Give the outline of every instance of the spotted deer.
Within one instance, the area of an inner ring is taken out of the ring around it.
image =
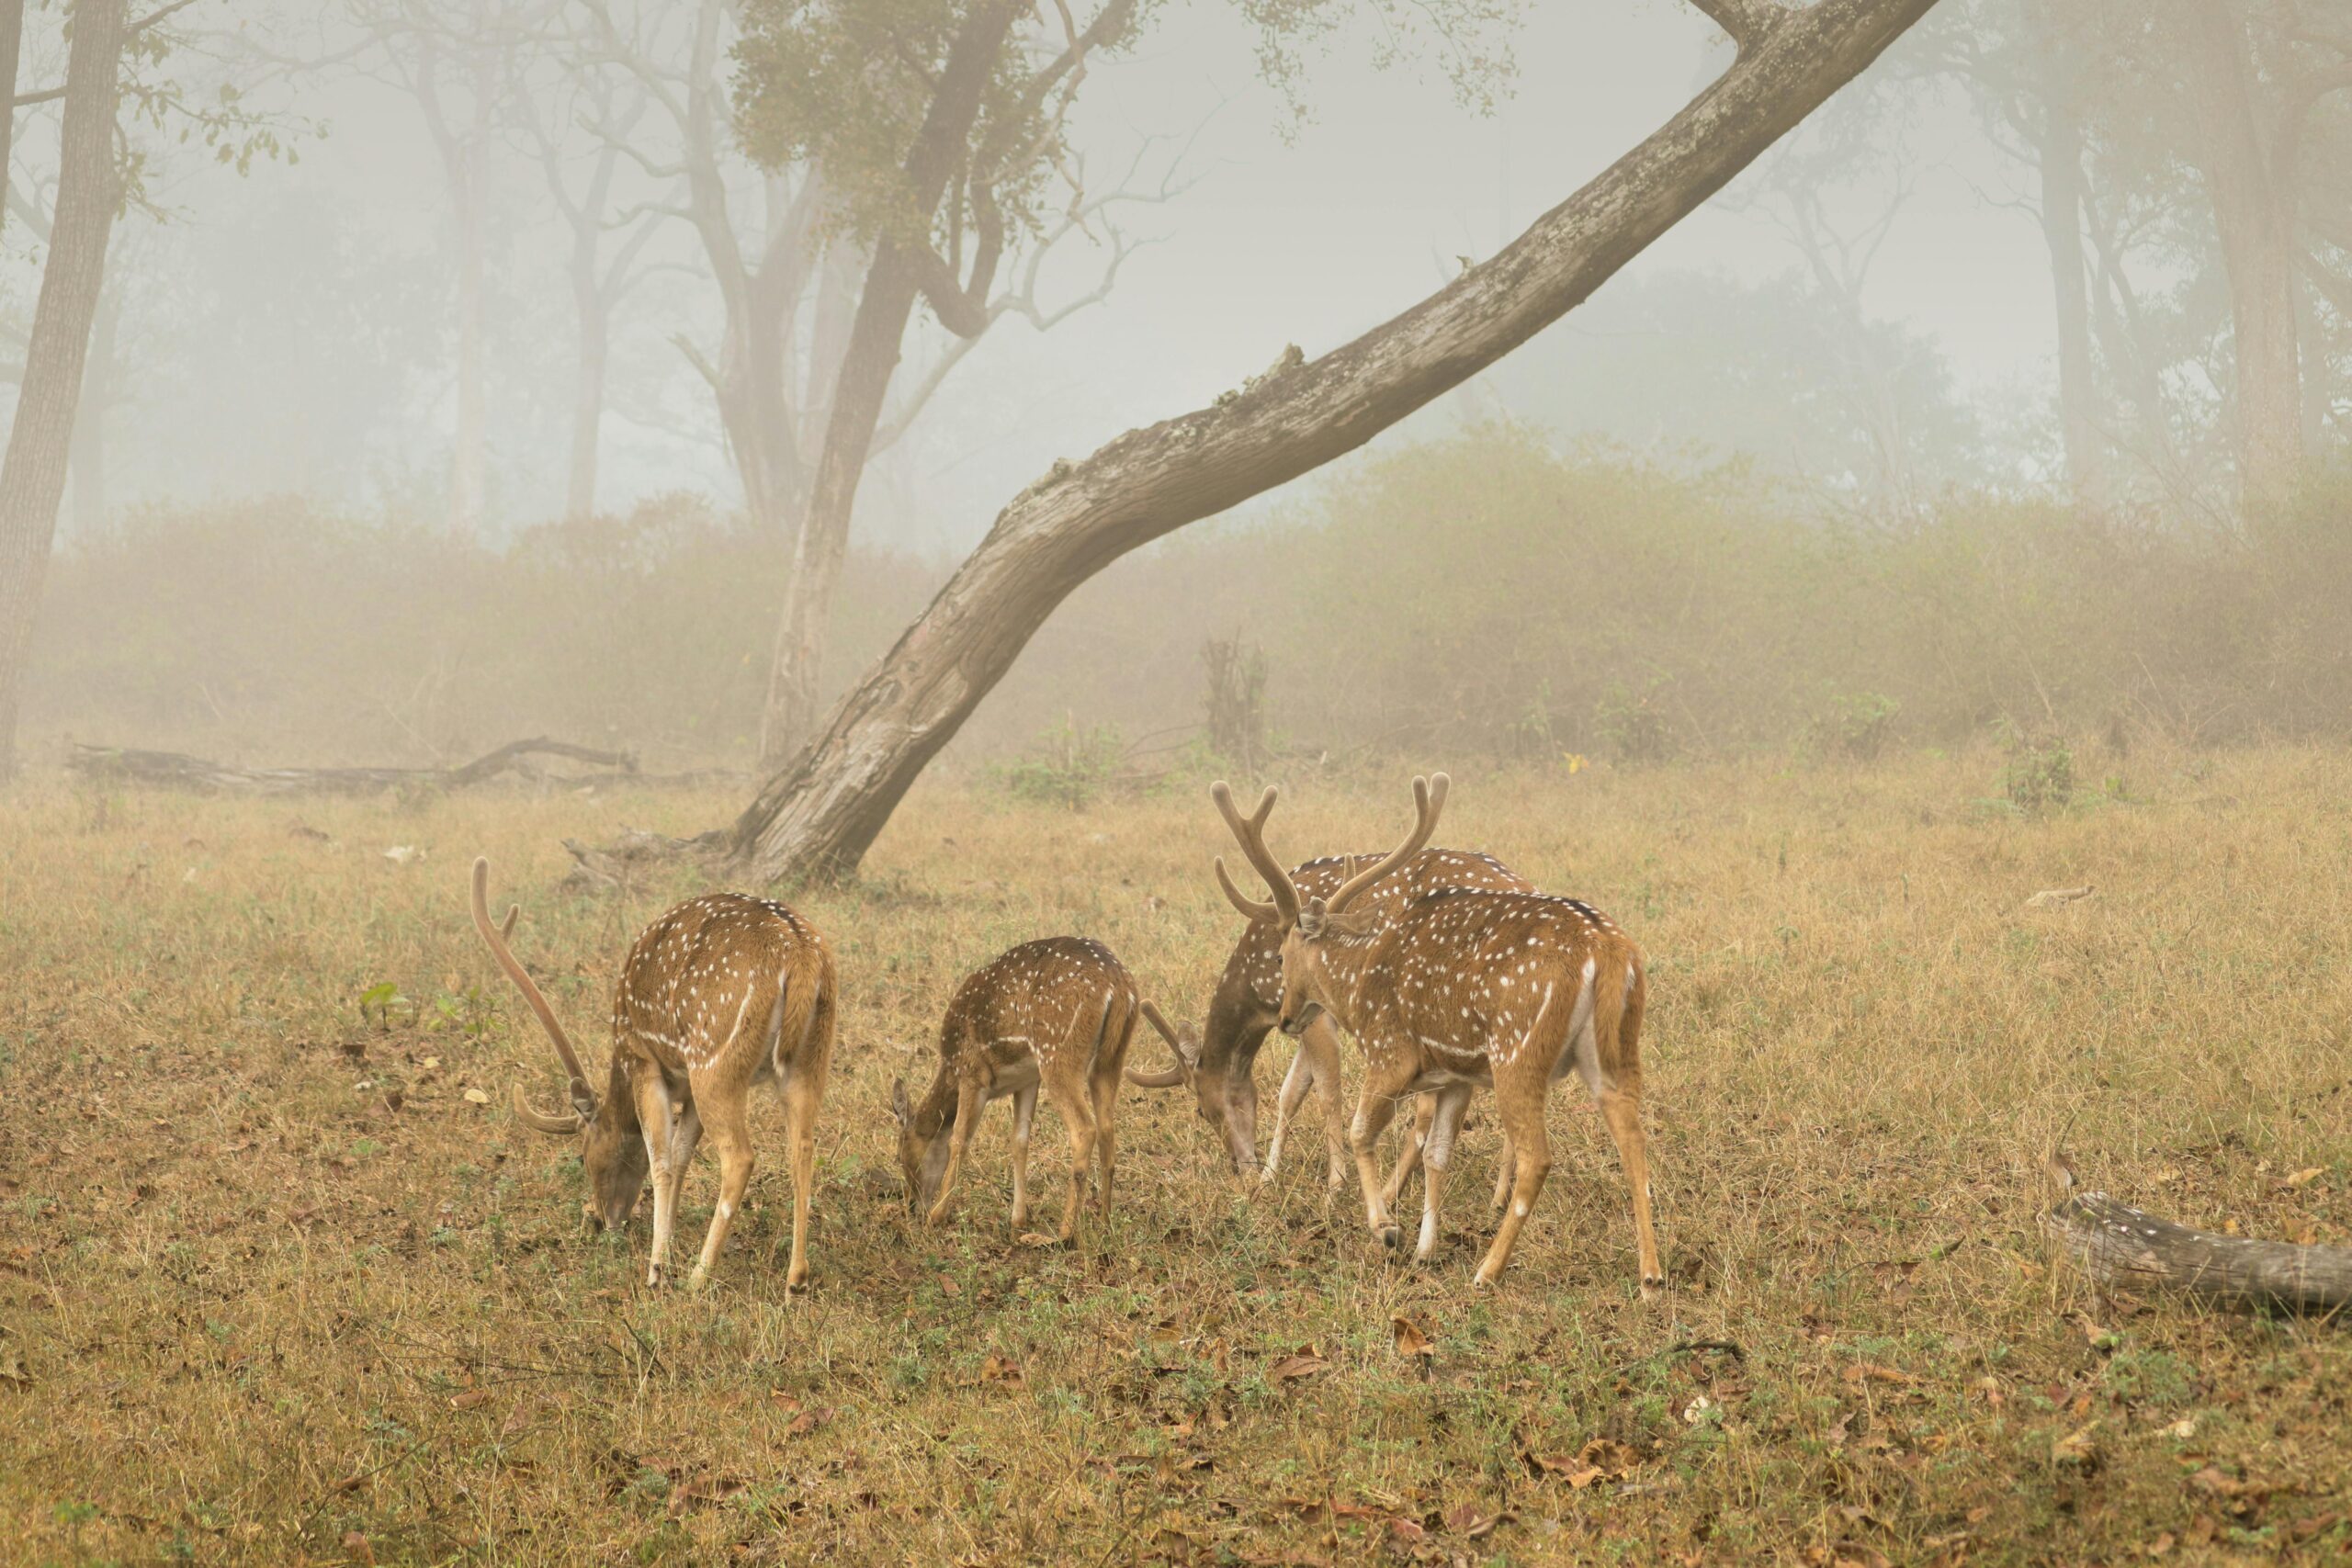
[[[909,1203],[934,1227],[944,1220],[976,1123],[987,1102],[1010,1096],[1013,1100],[1012,1226],[1025,1224],[1028,1213],[1027,1166],[1035,1110],[1041,1087],[1059,1113],[1071,1140],[1073,1162],[1060,1239],[1073,1240],[1092,1163],[1101,1165],[1098,1213],[1106,1217],[1111,1209],[1115,1154],[1114,1113],[1119,1079],[1138,1015],[1148,1016],[1165,1032],[1157,1011],[1142,1002],[1130,974],[1102,942],[1077,937],[1054,937],[1016,945],[964,979],[952,997],[939,1033],[939,1063],[922,1099],[910,1102],[903,1079],[894,1082],[891,1100]]]
[[[1229,955],[1200,1026],[1185,1023],[1173,1030],[1174,1061],[1167,1069],[1128,1069],[1128,1081],[1150,1089],[1189,1087],[1196,1096],[1198,1114],[1222,1135],[1236,1175],[1271,1179],[1280,1167],[1288,1124],[1311,1088],[1324,1109],[1328,1186],[1336,1192],[1350,1169],[1336,1029],[1329,1019],[1318,1019],[1306,1028],[1279,1093],[1273,1127],[1261,1171],[1255,1147],[1258,1094],[1254,1076],[1255,1056],[1279,1020],[1282,926],[1273,906],[1244,897],[1227,881],[1227,893],[1247,922]],[[1366,905],[1388,919],[1422,895],[1448,886],[1531,892],[1533,886],[1483,852],[1432,848],[1422,850],[1365,897]],[[1378,853],[1311,859],[1288,874],[1303,897],[1327,897],[1356,871],[1379,859]],[[1416,1126],[1385,1188],[1390,1202],[1416,1164],[1435,1100],[1424,1095],[1417,1104]]]
[[[1400,1097],[1430,1090],[1438,1101],[1422,1159],[1426,1184],[1417,1259],[1433,1250],[1454,1137],[1475,1089],[1491,1087],[1504,1134],[1508,1206],[1475,1279],[1485,1286],[1499,1278],[1550,1168],[1544,1114],[1551,1085],[1573,1068],[1586,1079],[1617,1145],[1631,1192],[1642,1298],[1655,1301],[1663,1287],[1653,1231],[1640,1100],[1639,1031],[1646,998],[1641,953],[1608,918],[1581,901],[1532,892],[1443,888],[1422,895],[1389,919],[1361,900],[1427,844],[1443,807],[1449,779],[1414,780],[1417,824],[1403,844],[1324,897],[1306,897],[1264,844],[1263,827],[1276,794],[1270,787],[1253,817],[1242,818],[1222,782],[1211,791],[1223,818],[1272,896],[1265,914],[1282,929],[1279,1026],[1295,1037],[1327,1012],[1358,1038],[1366,1069],[1350,1135],[1373,1231],[1390,1247],[1402,1242],[1372,1158]],[[1216,875],[1237,905],[1245,901],[1218,861]]]
[[[683,1179],[707,1123],[720,1163],[720,1194],[689,1283],[703,1284],[727,1236],[755,1165],[745,1107],[754,1085],[775,1083],[785,1102],[793,1196],[792,1244],[786,1289],[802,1288],[807,1279],[806,1238],[814,1170],[815,1127],[835,1038],[836,990],[832,954],[812,925],[784,904],[734,893],[711,894],[680,904],[645,929],[628,953],[611,1011],[613,1047],[603,1094],[594,1089],[555,1011],[507,944],[518,910],[511,908],[502,927],[492,924],[487,903],[488,862],[478,858],[472,872],[472,919],[495,960],[536,1014],[569,1076],[570,1112],[554,1115],[531,1109],[519,1084],[512,1095],[517,1118],[540,1133],[579,1136],[592,1197],[584,1206],[591,1223],[614,1231],[626,1227],[650,1175],[655,1201],[649,1285],[663,1283]]]

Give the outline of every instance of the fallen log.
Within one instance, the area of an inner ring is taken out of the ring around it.
[[[2265,1308],[2301,1314],[2335,1314],[2352,1305],[2352,1249],[2236,1237],[2198,1231],[2148,1213],[2099,1191],[2067,1197],[2041,1215],[2043,1227],[2089,1277],[2102,1286],[2174,1293],[2215,1305],[2238,1309]]]
[[[463,789],[530,766],[530,758],[553,757],[595,765],[602,772],[560,775],[562,783],[645,782],[633,753],[604,751],[541,737],[511,742],[470,762],[453,768],[238,768],[180,753],[78,744],[67,760],[68,771],[85,777],[205,793],[273,795],[308,794],[365,795],[420,786],[444,790]]]

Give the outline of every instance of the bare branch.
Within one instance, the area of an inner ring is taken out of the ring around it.
[[[126,38],[134,36],[161,22],[175,13],[197,2],[197,0],[172,0],[167,4],[145,17],[130,24],[126,29]]]

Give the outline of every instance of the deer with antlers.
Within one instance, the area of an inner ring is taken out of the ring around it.
[[[1639,1032],[1646,996],[1641,953],[1607,917],[1578,900],[1530,892],[1442,888],[1421,896],[1388,919],[1359,900],[1422,849],[1436,828],[1450,781],[1414,779],[1418,820],[1406,842],[1324,897],[1306,897],[1265,845],[1262,829],[1276,793],[1268,788],[1254,816],[1243,818],[1221,781],[1211,791],[1222,816],[1272,895],[1270,903],[1246,899],[1217,861],[1216,874],[1229,898],[1282,931],[1279,1026],[1295,1037],[1326,1011],[1359,1039],[1366,1070],[1350,1134],[1373,1231],[1392,1247],[1402,1241],[1372,1159],[1399,1097],[1431,1090],[1438,1100],[1422,1157],[1426,1193],[1416,1258],[1432,1251],[1453,1140],[1475,1089],[1491,1087],[1504,1134],[1508,1206],[1475,1279],[1490,1286],[1502,1272],[1550,1168],[1544,1114],[1551,1085],[1573,1068],[1587,1081],[1614,1140],[1631,1189],[1641,1293],[1649,1302],[1664,1289],[1653,1231],[1640,1100]]]
[[[1102,943],[1088,939],[1057,936],[1016,945],[964,979],[951,998],[939,1034],[939,1063],[922,1100],[910,1102],[903,1079],[893,1084],[892,1110],[899,1129],[899,1150],[910,1203],[934,1227],[944,1220],[972,1134],[987,1102],[1010,1096],[1014,1101],[1012,1226],[1023,1226],[1028,1214],[1027,1167],[1034,1114],[1041,1088],[1058,1111],[1072,1142],[1073,1166],[1059,1239],[1073,1240],[1092,1164],[1100,1163],[1099,1213],[1110,1213],[1115,1158],[1114,1111],[1121,1072],[1138,1015],[1170,1032],[1156,1009],[1142,1001],[1131,975]]]
[[[1223,886],[1247,922],[1227,960],[1201,1025],[1181,1024],[1170,1032],[1175,1060],[1167,1069],[1128,1069],[1128,1081],[1154,1089],[1184,1086],[1195,1092],[1198,1115],[1222,1135],[1236,1175],[1271,1179],[1279,1168],[1288,1125],[1311,1088],[1324,1107],[1328,1188],[1338,1191],[1351,1166],[1347,1147],[1336,1027],[1323,1015],[1307,1025],[1280,1090],[1262,1168],[1258,1166],[1255,1145],[1258,1096],[1254,1075],[1255,1056],[1280,1019],[1282,926],[1270,905],[1242,897],[1227,879]],[[1447,886],[1532,892],[1533,886],[1483,852],[1430,848],[1421,850],[1363,896],[1363,907],[1390,919],[1421,896]],[[1302,897],[1327,897],[1359,870],[1381,858],[1376,853],[1317,858],[1293,868],[1288,875]],[[1417,1103],[1415,1128],[1385,1190],[1391,1203],[1414,1168],[1434,1111],[1434,1098],[1424,1094]]]
[[[541,1133],[579,1136],[592,1196],[584,1207],[592,1223],[615,1231],[626,1227],[650,1175],[654,1197],[650,1286],[663,1283],[683,1179],[706,1126],[720,1160],[720,1194],[689,1283],[703,1284],[727,1236],[755,1165],[745,1100],[755,1084],[778,1084],[785,1103],[793,1193],[792,1245],[786,1286],[796,1291],[807,1281],[806,1237],[814,1172],[814,1134],[835,1037],[836,993],[832,954],[812,925],[782,903],[732,893],[710,894],[681,904],[644,929],[627,956],[612,1009],[613,1046],[604,1092],[594,1090],[552,1008],[507,943],[519,910],[511,908],[502,927],[492,923],[487,902],[488,862],[478,858],[472,872],[472,919],[496,961],[537,1016],[569,1076],[570,1114],[533,1111],[517,1084],[513,1103],[518,1119]]]

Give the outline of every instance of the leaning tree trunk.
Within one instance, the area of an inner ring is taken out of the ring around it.
[[[16,732],[24,670],[66,480],[92,324],[101,292],[105,257],[120,195],[113,143],[124,25],[124,0],[82,0],[74,11],[61,128],[60,174],[49,246],[28,344],[20,397],[0,470],[0,778],[17,773]]]
[[[1693,0],[1738,42],[1735,64],[1672,119],[1505,249],[1405,313],[1310,365],[1293,348],[1267,373],[1216,405],[1118,438],[1082,462],[1062,463],[1016,498],[922,615],[834,707],[819,735],[772,779],[720,842],[740,871],[765,881],[853,872],[915,778],[1007,671],[1035,631],[1070,591],[1133,548],[1283,483],[1348,452],[1499,358],[1567,311],[1871,62],[1935,0],[1824,0],[1797,11],[1763,0]]]

